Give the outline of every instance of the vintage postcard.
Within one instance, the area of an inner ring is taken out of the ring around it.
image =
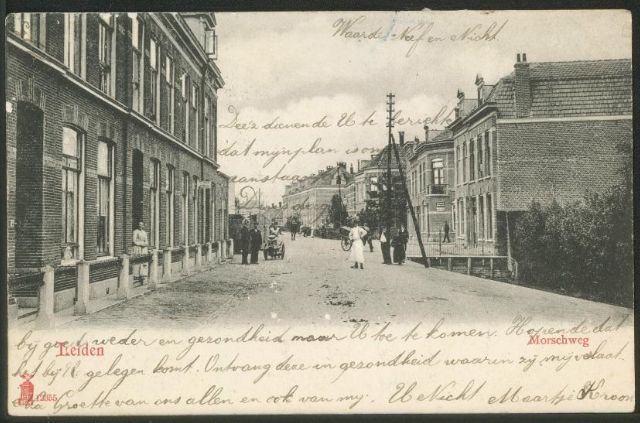
[[[631,412],[634,406],[632,46],[631,13],[625,10],[445,11],[408,12],[146,13],[13,13],[6,18],[7,291],[8,297],[8,410],[19,416],[382,413]]]

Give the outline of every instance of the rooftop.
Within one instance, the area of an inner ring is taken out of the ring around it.
[[[529,117],[534,118],[632,114],[632,65],[630,59],[617,59],[615,60],[599,60],[556,62],[520,62],[529,68],[531,99]],[[503,118],[516,118],[515,95],[515,70],[508,75],[500,79],[486,98],[486,102],[493,102],[498,108],[498,117]]]

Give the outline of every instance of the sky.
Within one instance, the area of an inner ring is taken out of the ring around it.
[[[624,11],[561,11],[437,12],[425,10],[416,12],[321,12],[217,13],[218,61],[226,85],[218,92],[218,158],[222,171],[234,180],[237,197],[244,185],[251,185],[268,204],[280,201],[286,184],[297,177],[310,175],[341,160],[357,168],[358,160],[370,158],[373,149],[383,147],[387,141],[385,122],[387,93],[395,94],[395,113],[400,112],[394,131],[405,131],[405,139],[424,138],[424,121],[428,122],[431,129],[442,129],[451,118],[458,90],[462,90],[468,98],[476,98],[475,78],[480,74],[489,85],[512,72],[517,53],[526,53],[528,62],[631,58],[631,14]]]

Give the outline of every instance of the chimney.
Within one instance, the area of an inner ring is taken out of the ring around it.
[[[425,124],[423,128],[424,128],[425,134],[425,142],[428,142],[429,140],[429,126]]]
[[[521,118],[530,116],[531,102],[532,101],[531,96],[530,73],[529,63],[526,60],[526,54],[522,53],[522,62],[520,59],[520,54],[517,55],[517,61],[514,67],[514,85],[515,97],[516,117]]]
[[[353,174],[354,173],[353,164],[352,162],[350,165],[350,174]]]
[[[404,145],[404,131],[399,131],[399,145],[402,146]]]

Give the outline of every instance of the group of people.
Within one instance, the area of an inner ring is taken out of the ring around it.
[[[383,226],[380,232],[380,241],[383,259],[383,264],[391,264],[395,263],[401,265],[405,262],[406,256],[406,247],[409,239],[408,232],[402,224],[396,235],[392,236],[387,228]],[[358,269],[364,269],[364,244],[368,243],[370,247],[370,251],[373,251],[373,246],[371,241],[372,235],[366,227],[360,226],[358,220],[355,220],[352,228],[349,233],[349,238],[352,243],[350,257],[350,261],[355,264],[351,268]],[[393,262],[391,255],[391,247],[393,247]]]
[[[258,227],[258,223],[254,221],[252,229],[249,229],[249,219],[243,221],[242,227],[240,230],[238,248],[241,252],[242,258],[241,264],[245,265],[258,263],[258,258],[259,252],[262,246],[262,234]]]

